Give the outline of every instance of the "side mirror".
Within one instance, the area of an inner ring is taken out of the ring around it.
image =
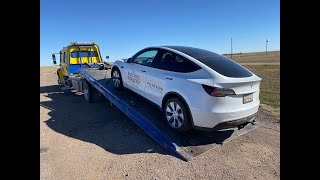
[[[109,56],[106,56],[106,59],[109,59]]]
[[[129,63],[131,63],[132,58],[128,58],[126,62]]]
[[[53,63],[55,66],[56,62],[56,58],[54,54],[52,54]]]

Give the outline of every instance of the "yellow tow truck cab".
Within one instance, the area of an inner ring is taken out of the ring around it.
[[[96,67],[109,68],[110,65],[102,60],[99,48],[97,44],[93,42],[72,42],[67,46],[62,48],[62,50],[58,53],[52,53],[53,63],[56,64],[56,59],[55,54],[60,54],[60,62],[58,70],[57,68],[58,84],[61,86],[71,86],[71,82],[67,80],[71,77],[77,76],[79,69],[81,68]],[[107,60],[110,57],[106,56]]]

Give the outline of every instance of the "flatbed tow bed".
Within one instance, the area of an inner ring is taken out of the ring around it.
[[[190,132],[184,134],[176,132],[167,126],[162,118],[162,112],[157,108],[136,94],[128,90],[118,91],[114,89],[111,78],[111,70],[99,70],[96,68],[79,69],[80,80],[85,80],[90,84],[108,100],[125,114],[147,133],[151,137],[164,148],[174,155],[186,161],[203,153],[227,142],[228,141],[246,133],[255,128],[258,127],[256,124],[250,123],[238,130],[231,130],[208,132],[193,130]]]

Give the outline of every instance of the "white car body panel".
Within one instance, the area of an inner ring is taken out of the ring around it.
[[[142,66],[134,63],[127,63],[121,62],[124,64],[118,67],[121,67],[119,68],[123,79],[123,83],[124,87],[125,87],[141,95],[141,96],[145,96],[145,92],[144,92],[146,81],[146,75],[144,72],[140,71],[146,67],[139,67]]]
[[[117,67],[121,73],[124,87],[125,87],[137,93],[162,108],[163,99],[166,94],[173,92],[179,94],[186,102],[190,110],[194,126],[208,128],[212,128],[222,122],[231,121],[250,116],[256,113],[260,104],[259,95],[259,91],[261,78],[255,75],[250,71],[253,75],[251,77],[239,78],[234,78],[223,76],[199,61],[179,51],[166,47],[152,47],[155,48],[166,49],[182,56],[197,64],[201,69],[193,72],[187,73],[174,72],[141,65],[134,63],[126,63],[126,59],[113,62],[112,68]],[[236,95],[221,97],[210,96],[204,89],[201,84],[216,87],[228,88],[233,89]],[[243,102],[243,96],[252,93],[253,95],[253,101],[245,104]]]

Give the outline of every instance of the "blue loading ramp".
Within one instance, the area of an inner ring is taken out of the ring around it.
[[[250,123],[240,130],[232,130],[209,132],[205,132],[194,130],[184,134],[176,132],[167,126],[160,110],[136,94],[127,90],[121,91],[114,90],[111,80],[111,70],[99,70],[95,68],[87,68],[85,69],[80,69],[79,74],[93,86],[97,90],[114,105],[125,114],[140,127],[151,137],[164,148],[171,153],[179,158],[181,158],[186,161],[216,147],[220,146],[225,143],[258,127],[257,125],[253,125]]]

